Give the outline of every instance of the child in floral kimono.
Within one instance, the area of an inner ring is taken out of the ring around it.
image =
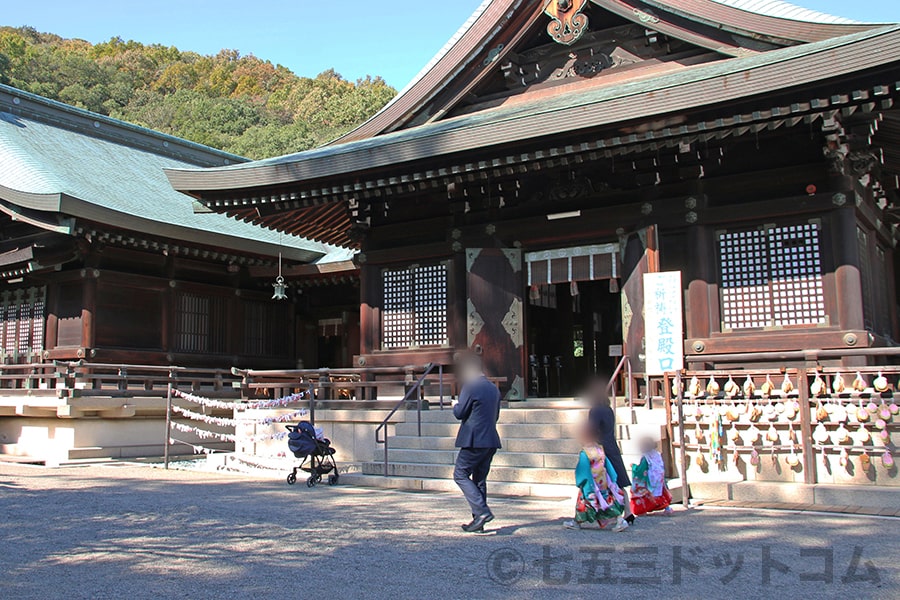
[[[601,529],[613,524],[612,531],[622,531],[629,526],[622,516],[624,511],[623,496],[616,483],[616,475],[605,454],[602,446],[596,442],[593,430],[589,425],[579,429],[578,441],[582,446],[575,472],[576,484],[578,488],[575,518],[564,523],[565,528],[580,529],[587,523],[597,523]]]
[[[632,511],[636,516],[663,509],[665,515],[669,516],[673,513],[670,505],[672,497],[665,483],[665,470],[662,457],[658,450],[656,441],[651,438],[645,438],[639,443],[643,455],[639,464],[632,466],[632,484],[631,505]]]

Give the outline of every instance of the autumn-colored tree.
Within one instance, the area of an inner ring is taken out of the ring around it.
[[[147,45],[117,37],[95,45],[82,40],[66,39],[30,28],[0,27],[0,82],[50,98],[252,158],[259,158],[301,151],[328,142],[373,115],[397,93],[379,77],[367,77],[351,83],[331,69],[313,78],[299,77],[285,67],[233,50],[223,50],[212,57],[161,45]]]

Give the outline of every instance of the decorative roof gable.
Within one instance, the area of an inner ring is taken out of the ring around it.
[[[878,27],[804,9],[778,0],[485,0],[463,27],[413,81],[396,98],[371,119],[334,143],[340,143],[363,139],[495,105],[499,98],[531,92],[549,94],[548,88],[589,79],[596,80],[589,87],[621,82],[624,76],[611,77],[613,69],[626,66],[632,77],[642,78],[641,67],[654,68],[656,73],[704,62],[747,56],[783,47],[833,38]]]

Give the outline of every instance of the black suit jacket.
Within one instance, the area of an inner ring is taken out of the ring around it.
[[[496,424],[499,417],[501,396],[498,388],[484,376],[463,386],[459,396],[459,401],[454,407],[454,414],[461,422],[455,445],[459,448],[501,448],[500,438],[496,428]]]

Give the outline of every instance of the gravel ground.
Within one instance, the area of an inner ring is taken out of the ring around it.
[[[465,534],[458,529],[467,516],[463,499],[451,494],[414,494],[342,487],[287,486],[281,481],[142,467],[93,466],[61,469],[0,465],[0,598],[132,599],[149,598],[418,598],[581,598],[607,594],[677,598],[733,597],[900,598],[900,519],[721,509],[678,511],[674,517],[648,517],[626,532],[563,530],[560,523],[570,510],[569,503],[496,499],[492,503],[497,518],[482,537]]]

